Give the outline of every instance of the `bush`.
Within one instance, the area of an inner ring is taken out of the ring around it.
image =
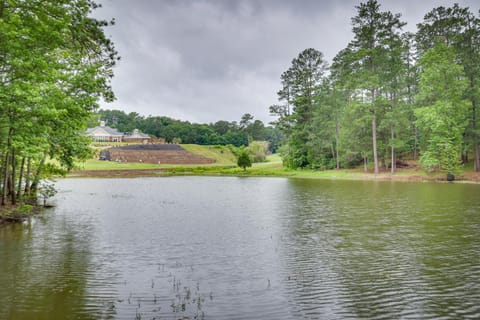
[[[252,164],[249,153],[244,147],[240,153],[239,153],[237,161],[237,165],[242,168],[245,171],[247,167],[251,167],[252,165]]]
[[[266,157],[269,149],[269,143],[266,141],[255,141],[251,142],[247,149],[251,156],[254,163],[259,162],[264,162],[266,161]]]

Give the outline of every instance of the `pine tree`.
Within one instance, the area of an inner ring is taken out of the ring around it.
[[[348,83],[356,90],[357,100],[366,107],[362,108],[369,113],[371,118],[372,147],[374,164],[374,172],[379,174],[379,167],[377,141],[379,123],[385,111],[385,105],[382,100],[385,87],[383,80],[387,77],[386,73],[391,65],[396,59],[393,55],[398,54],[398,50],[392,50],[399,45],[401,35],[400,30],[406,24],[400,21],[400,14],[393,14],[390,12],[381,12],[379,3],[374,0],[370,0],[366,3],[362,3],[357,7],[358,15],[352,18],[354,40],[349,44],[348,49],[342,53],[343,59],[347,61],[350,68]]]

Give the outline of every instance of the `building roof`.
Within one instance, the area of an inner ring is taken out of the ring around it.
[[[125,138],[130,139],[150,139],[150,136],[146,134],[139,132],[139,130],[137,129],[135,129],[132,134],[127,134],[126,133]]]
[[[123,133],[119,132],[117,129],[111,128],[107,126],[95,126],[97,127],[87,129],[86,132],[87,135],[94,135],[99,136],[97,135],[116,136],[123,136]]]

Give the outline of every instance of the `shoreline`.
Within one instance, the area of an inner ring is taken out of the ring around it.
[[[393,175],[389,172],[383,172],[376,174],[369,172],[366,173],[357,169],[325,170],[326,171],[304,170],[291,170],[275,165],[264,163],[252,167],[245,171],[237,167],[230,166],[216,167],[201,166],[197,167],[168,167],[143,169],[122,169],[78,170],[73,171],[66,175],[65,178],[130,178],[153,177],[195,176],[226,177],[262,177],[322,180],[328,180],[398,182],[424,182],[447,183],[446,174],[427,174],[421,171],[414,169],[400,169]],[[7,205],[0,208],[0,227],[14,223],[22,222],[32,216],[39,214],[43,212],[44,207],[40,205],[23,205],[17,206]],[[475,172],[470,170],[466,170],[451,183],[464,184],[480,184],[480,172]]]
[[[44,211],[45,207],[38,205],[30,206],[32,205],[19,205],[15,206],[11,205],[7,205],[0,208],[0,228],[4,226],[16,223],[21,223],[25,221],[29,218],[36,215],[40,214]]]
[[[311,179],[334,180],[387,181],[416,182],[448,182],[445,174],[427,174],[420,172],[400,169],[397,173],[392,175],[390,172],[382,172],[378,174],[349,169],[317,171],[311,170],[292,170],[259,166],[248,169],[245,171],[239,168],[225,167],[221,168],[207,167],[182,167],[166,168],[144,169],[123,169],[89,170],[76,170],[67,175],[68,178],[125,178],[148,177],[189,176],[227,176],[250,177],[277,177]],[[453,183],[465,183],[480,184],[480,172],[466,171],[461,175],[458,175]]]

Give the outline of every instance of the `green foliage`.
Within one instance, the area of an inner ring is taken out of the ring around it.
[[[480,156],[478,118],[478,109],[480,101],[480,56],[479,43],[480,45],[480,21],[479,17],[472,13],[468,7],[462,8],[457,3],[450,7],[438,7],[433,9],[425,15],[424,21],[418,25],[418,31],[416,35],[417,45],[419,53],[423,55],[435,46],[437,42],[441,41],[450,46],[455,54],[455,61],[463,67],[467,82],[467,86],[464,92],[465,97],[470,101],[471,107],[466,112],[469,123],[465,130],[463,138],[463,153],[473,152],[475,158],[474,167],[476,171],[480,171]]]
[[[100,119],[106,121],[107,125],[116,128],[122,132],[132,131],[136,128],[147,134],[159,138],[164,138],[167,143],[178,143],[206,145],[233,145],[239,147],[248,145],[249,141],[262,140],[266,140],[270,142],[271,151],[275,151],[285,138],[278,129],[269,126],[265,126],[263,122],[259,120],[254,120],[253,116],[249,114],[245,114],[241,119],[240,123],[221,120],[211,124],[199,124],[182,121],[160,116],[152,116],[144,117],[134,113],[127,114],[120,110],[99,110],[94,117],[94,123],[90,120],[90,126],[97,126]]]
[[[283,88],[278,93],[279,100],[285,103],[283,106],[274,106],[270,107],[271,113],[278,116],[277,127],[287,136],[289,148],[285,149],[286,151],[284,164],[292,168],[305,167],[309,165],[308,156],[311,151],[309,144],[309,134],[312,129],[315,109],[318,104],[318,97],[320,93],[320,86],[324,77],[326,66],[322,53],[314,49],[310,48],[304,50],[293,60],[290,68],[281,75]]]
[[[46,181],[43,181],[38,190],[40,194],[43,199],[43,205],[45,208],[47,200],[52,197],[57,193],[57,191],[54,187],[54,184]]]
[[[419,92],[417,96],[417,103],[419,107],[414,111],[417,118],[416,124],[422,133],[421,147],[422,151],[421,162],[428,171],[439,170],[454,174],[460,171],[460,154],[462,147],[463,136],[468,122],[467,119],[468,101],[464,99],[464,93],[467,87],[467,81],[464,75],[462,66],[456,64],[456,55],[454,49],[441,42],[437,42],[434,47],[426,52],[419,61],[422,71],[419,84]]]
[[[17,207],[15,212],[18,213],[23,214],[28,213],[32,211],[33,207],[32,205],[25,204]]]
[[[267,154],[269,149],[269,143],[266,141],[252,141],[249,145],[247,149],[251,157],[253,163],[264,162],[266,161]]]
[[[457,173],[461,167],[460,158],[466,159],[469,154],[475,154],[475,168],[480,170],[480,152],[477,108],[480,102],[480,19],[465,8],[456,4],[449,8],[441,7],[435,8],[426,15],[416,34],[402,33],[401,28],[406,24],[400,20],[400,15],[381,11],[379,1],[369,0],[356,6],[357,13],[352,19],[353,40],[335,56],[328,78],[322,77],[326,66],[314,49],[306,49],[292,62],[292,66],[281,75],[281,88],[278,94],[280,104],[270,106],[270,113],[277,118],[272,124],[286,136],[286,143],[277,150],[281,153],[284,165],[290,168],[324,169],[356,166],[363,162],[366,171],[372,161],[376,174],[380,169],[380,165],[394,173],[397,161],[402,157],[417,157],[420,150],[422,164],[428,170],[438,170]]]
[[[75,159],[88,157],[88,142],[81,137],[91,113],[97,106],[97,101],[101,98],[110,102],[114,97],[109,83],[112,76],[117,55],[112,42],[104,35],[103,28],[111,24],[106,21],[100,21],[90,17],[91,12],[98,6],[92,1],[29,1],[11,0],[0,3],[0,71],[0,152],[3,169],[0,173],[1,203],[6,204],[8,197],[13,205],[24,196],[29,197],[36,191],[40,179],[46,172],[45,160],[47,156],[57,160],[62,169],[68,170],[72,168]]]
[[[237,165],[243,169],[245,171],[247,167],[251,167],[252,165],[252,164],[249,153],[245,148],[242,148],[239,154],[238,153]]]

